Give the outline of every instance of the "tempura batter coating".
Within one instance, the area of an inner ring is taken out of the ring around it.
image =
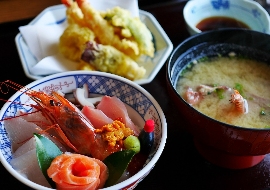
[[[81,58],[81,54],[83,53],[85,46],[86,42],[91,41],[93,41],[95,37],[94,33],[88,28],[86,27],[82,27],[77,24],[73,23],[74,24],[69,24],[62,35],[61,35],[59,43],[59,49],[62,54],[67,58],[74,61],[79,62],[80,62]]]
[[[153,57],[154,53],[154,46],[152,40],[152,36],[150,32],[144,24],[137,18],[133,18],[128,11],[122,9],[118,7],[114,9],[108,11],[108,13],[102,13],[96,10],[85,0],[81,0],[77,2],[84,16],[84,20],[87,25],[95,34],[98,40],[98,42],[104,45],[111,45],[129,56],[135,60],[142,55],[147,55]],[[125,37],[123,34],[129,30],[131,35],[130,37]],[[115,21],[110,22],[106,19],[112,18]],[[120,27],[124,27],[122,34],[118,32],[122,28]]]
[[[116,7],[105,12],[96,11],[86,0],[79,0],[75,1],[71,0],[61,0],[67,7],[67,12],[66,10],[68,25],[69,25],[60,38],[60,52],[67,58],[80,63],[77,69],[90,70],[97,70],[112,73],[133,80],[137,80],[143,78],[146,72],[145,68],[138,65],[134,60],[136,60],[142,55],[154,56],[154,50],[153,38],[151,33],[143,22],[141,22],[139,18],[133,18],[129,11]],[[86,45],[88,41],[92,44],[89,50],[89,43]],[[89,58],[85,58],[87,53]]]
[[[129,39],[130,41],[134,41],[134,40],[138,43],[140,54],[144,54],[149,56],[152,57],[154,56],[154,49],[153,38],[151,33],[144,23],[137,17],[133,18],[130,13],[130,12],[126,10],[119,7],[113,7],[115,8],[109,10],[106,12],[101,13],[104,19],[105,19],[112,25],[116,27],[118,27],[119,32],[118,32],[120,37]]]
[[[81,10],[76,2],[73,2],[73,0],[62,0],[67,2],[64,3],[69,5],[69,6],[67,10],[66,9],[67,22],[70,24],[77,24],[81,26],[86,26],[86,24],[84,20],[84,16]]]
[[[145,75],[146,71],[143,67],[139,66],[138,65],[138,64],[129,57],[115,48],[111,46],[99,44],[93,41],[87,43],[85,51],[82,56],[82,60],[83,60],[93,65],[96,69],[100,71],[112,73],[117,75],[122,76],[131,80],[135,80],[140,79]]]

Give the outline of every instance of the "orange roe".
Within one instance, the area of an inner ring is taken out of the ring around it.
[[[114,120],[113,123],[105,125],[99,129],[96,129],[95,132],[98,133],[102,133],[102,138],[106,141],[108,142],[109,146],[113,147],[117,144],[123,145],[122,144],[124,143],[121,141],[127,137],[134,134],[133,130],[125,126],[125,124],[118,120]]]

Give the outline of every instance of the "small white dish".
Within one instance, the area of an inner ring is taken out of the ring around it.
[[[142,56],[138,62],[138,64],[144,66],[146,70],[145,77],[139,80],[133,81],[140,85],[146,84],[151,82],[155,77],[168,58],[173,48],[173,45],[169,38],[163,29],[153,15],[143,10],[139,10],[140,19],[144,22],[151,32],[153,36],[156,50],[155,54],[153,58],[146,56]],[[45,77],[31,72],[31,68],[38,62],[34,56],[29,49],[21,33],[18,33],[15,38],[15,41],[22,64],[24,72],[25,72],[26,76],[32,79],[36,80]],[[34,19],[28,25],[49,25],[58,24],[64,22],[66,18],[66,6],[62,5],[57,5],[49,7],[44,10]]]
[[[225,17],[233,18],[244,23],[249,26],[251,30],[253,30],[265,33],[270,33],[270,17],[266,10],[262,7],[259,3],[252,0],[191,0],[187,2],[184,8],[183,13],[187,28],[190,34],[192,35],[203,32],[196,27],[199,22],[206,18],[218,16]]]

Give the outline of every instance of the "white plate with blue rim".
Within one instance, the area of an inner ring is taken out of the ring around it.
[[[165,63],[171,52],[173,48],[173,45],[169,38],[161,26],[152,14],[143,10],[139,10],[139,14],[140,18],[146,25],[153,35],[155,47],[155,54],[153,58],[146,56],[142,56],[138,62],[139,65],[143,65],[146,71],[144,78],[134,81],[136,83],[140,85],[146,84],[151,82]],[[45,77],[41,75],[37,75],[31,72],[31,68],[37,64],[38,62],[34,55],[30,51],[21,33],[18,33],[15,38],[15,42],[17,47],[20,59],[25,73],[28,78],[36,80]],[[35,18],[28,25],[45,25],[60,24],[66,20],[66,7],[63,5],[57,5],[46,8]]]

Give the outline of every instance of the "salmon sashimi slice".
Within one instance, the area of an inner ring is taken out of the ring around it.
[[[84,106],[82,110],[82,112],[87,118],[91,122],[95,129],[99,129],[105,125],[110,124],[114,121],[113,120],[104,114],[101,110],[93,108],[89,106]]]
[[[85,189],[94,190],[100,188],[102,188],[106,181],[108,177],[108,169],[106,165],[101,161],[97,159],[82,155],[78,154],[66,153],[56,157],[52,162],[50,166],[47,171],[48,176],[56,183],[57,189],[61,190],[62,189]]]
[[[122,118],[125,125],[134,131],[134,135],[137,136],[138,136],[140,132],[138,127],[134,124],[128,115],[127,109],[124,103],[118,98],[117,97],[103,96],[100,102],[97,106],[97,109],[101,110],[103,113],[113,120],[115,120],[119,118]]]

